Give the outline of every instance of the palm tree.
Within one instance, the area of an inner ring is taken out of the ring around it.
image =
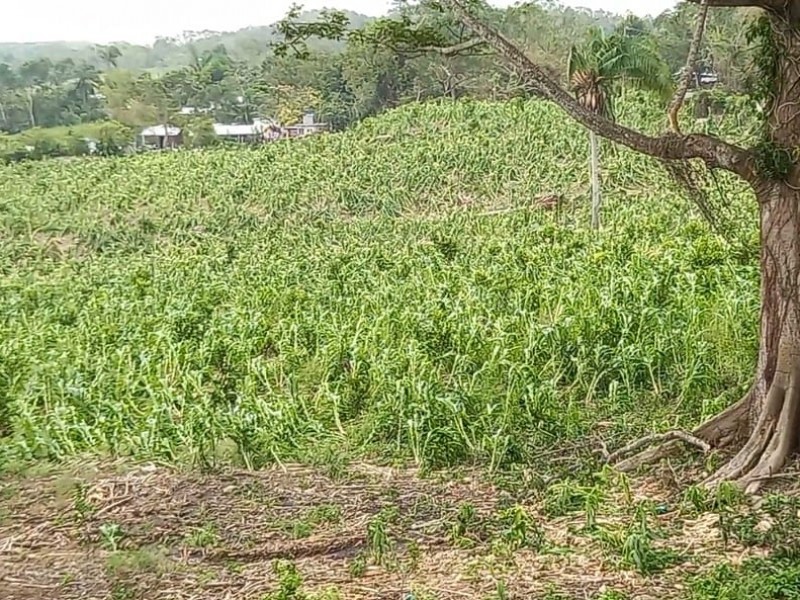
[[[101,62],[105,65],[108,71],[117,67],[118,61],[122,54],[118,47],[112,44],[107,46],[95,46],[96,53]]]
[[[89,98],[96,93],[100,88],[102,79],[96,68],[86,63],[76,69],[75,76],[73,80],[73,92],[84,104],[88,104]]]
[[[600,28],[596,27],[589,30],[587,37],[583,44],[571,48],[568,61],[568,75],[573,94],[584,108],[614,120],[614,97],[622,85],[631,85],[637,88],[656,91],[668,98],[672,85],[669,70],[656,51],[649,36],[643,35],[632,36],[619,32],[608,35]],[[601,189],[600,178],[600,149],[598,136],[590,129],[590,162],[592,189],[592,228],[600,228]]]

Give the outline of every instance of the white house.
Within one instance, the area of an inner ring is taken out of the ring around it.
[[[170,125],[157,125],[144,128],[139,135],[140,145],[161,148],[172,148],[181,145],[182,141],[182,130],[178,127]]]
[[[287,136],[291,138],[304,136],[322,132],[328,130],[328,124],[315,121],[315,114],[312,112],[306,112],[301,123],[290,125],[285,128]]]
[[[277,137],[276,133],[280,130],[274,122],[255,119],[252,124],[229,124],[213,123],[214,131],[218,138],[224,140],[240,142],[251,142],[266,141]]]

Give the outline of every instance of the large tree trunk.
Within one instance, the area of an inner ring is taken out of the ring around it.
[[[737,455],[706,482],[712,485],[724,480],[737,480],[749,491],[756,491],[766,479],[782,469],[797,445],[800,432],[800,205],[800,177],[795,164],[783,173],[755,173],[752,183],[760,206],[761,276],[760,346],[754,383],[748,398],[744,401],[739,421],[749,424],[749,437]],[[767,108],[768,119],[766,151],[773,156],[777,167],[780,158],[791,156],[792,149],[800,146],[800,125],[796,108],[800,99],[800,1],[785,6],[786,14],[773,13],[770,17],[772,43],[776,45],[772,104]]]
[[[760,343],[754,380],[751,388],[744,398],[694,431],[694,437],[718,449],[742,443],[729,462],[705,481],[710,487],[724,481],[735,481],[752,493],[783,468],[800,441],[800,163],[793,159],[793,149],[800,146],[800,120],[797,109],[800,102],[800,0],[786,5],[785,14],[773,13],[770,17],[775,54],[773,97],[766,109],[768,120],[762,150],[767,157],[748,179],[756,194],[760,209],[761,285]],[[646,451],[619,464],[625,470],[664,455],[665,447]]]
[[[748,396],[735,409],[707,424],[699,433],[716,444],[732,439],[746,424],[750,433],[740,452],[706,482],[711,485],[727,480],[737,480],[750,491],[754,491],[773,474],[781,470],[796,446],[800,432],[800,208],[800,194],[787,185],[776,183],[768,186],[760,193],[761,219],[761,297],[760,346],[755,380]]]

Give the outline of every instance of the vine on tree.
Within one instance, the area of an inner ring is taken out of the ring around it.
[[[763,15],[753,20],[748,29],[746,39],[753,48],[751,65],[753,73],[750,83],[750,95],[763,112],[764,117],[761,126],[760,140],[753,150],[756,169],[761,178],[772,181],[785,181],[795,161],[795,157],[790,149],[781,147],[771,139],[768,118],[775,109],[776,91],[776,83],[779,79],[778,64],[780,52],[769,16]]]

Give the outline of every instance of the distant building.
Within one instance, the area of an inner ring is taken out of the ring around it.
[[[279,129],[275,124],[270,121],[264,121],[257,119],[251,124],[229,124],[213,123],[214,131],[218,138],[225,141],[233,141],[241,143],[254,143],[268,141],[276,138],[275,131]]]
[[[314,113],[306,113],[301,123],[285,126],[279,125],[276,121],[269,119],[255,119],[252,124],[225,124],[217,123],[213,125],[215,133],[219,139],[244,143],[254,143],[275,141],[281,139],[302,137],[328,130],[328,124],[316,122]]]
[[[708,67],[701,67],[693,71],[689,86],[693,89],[702,88],[710,88],[716,86],[720,81],[719,75]],[[683,76],[684,70],[682,69],[673,75],[676,80],[680,80]]]
[[[250,124],[234,124],[216,123],[212,124],[215,136],[221,141],[227,141],[239,143],[261,143],[275,141],[281,139],[302,137],[329,130],[328,124],[316,122],[314,113],[305,113],[301,123],[283,127],[271,119],[256,119]],[[156,125],[142,129],[137,138],[137,146],[154,149],[175,148],[181,146],[183,142],[183,133],[180,127],[174,126]],[[191,107],[184,107],[180,112],[185,115],[195,114],[204,110]]]
[[[705,72],[696,74],[696,80],[698,87],[709,86],[713,86],[719,83],[719,77],[716,73],[708,71],[709,72]]]
[[[140,133],[138,137],[139,144],[143,146],[161,149],[166,148],[174,148],[180,146],[183,140],[182,135],[182,130],[178,127],[170,125],[156,125],[150,127],[144,128]]]
[[[290,125],[285,127],[286,136],[290,138],[301,137],[329,130],[328,124],[324,123],[315,122],[315,116],[313,112],[309,112],[304,115],[301,123]]]

